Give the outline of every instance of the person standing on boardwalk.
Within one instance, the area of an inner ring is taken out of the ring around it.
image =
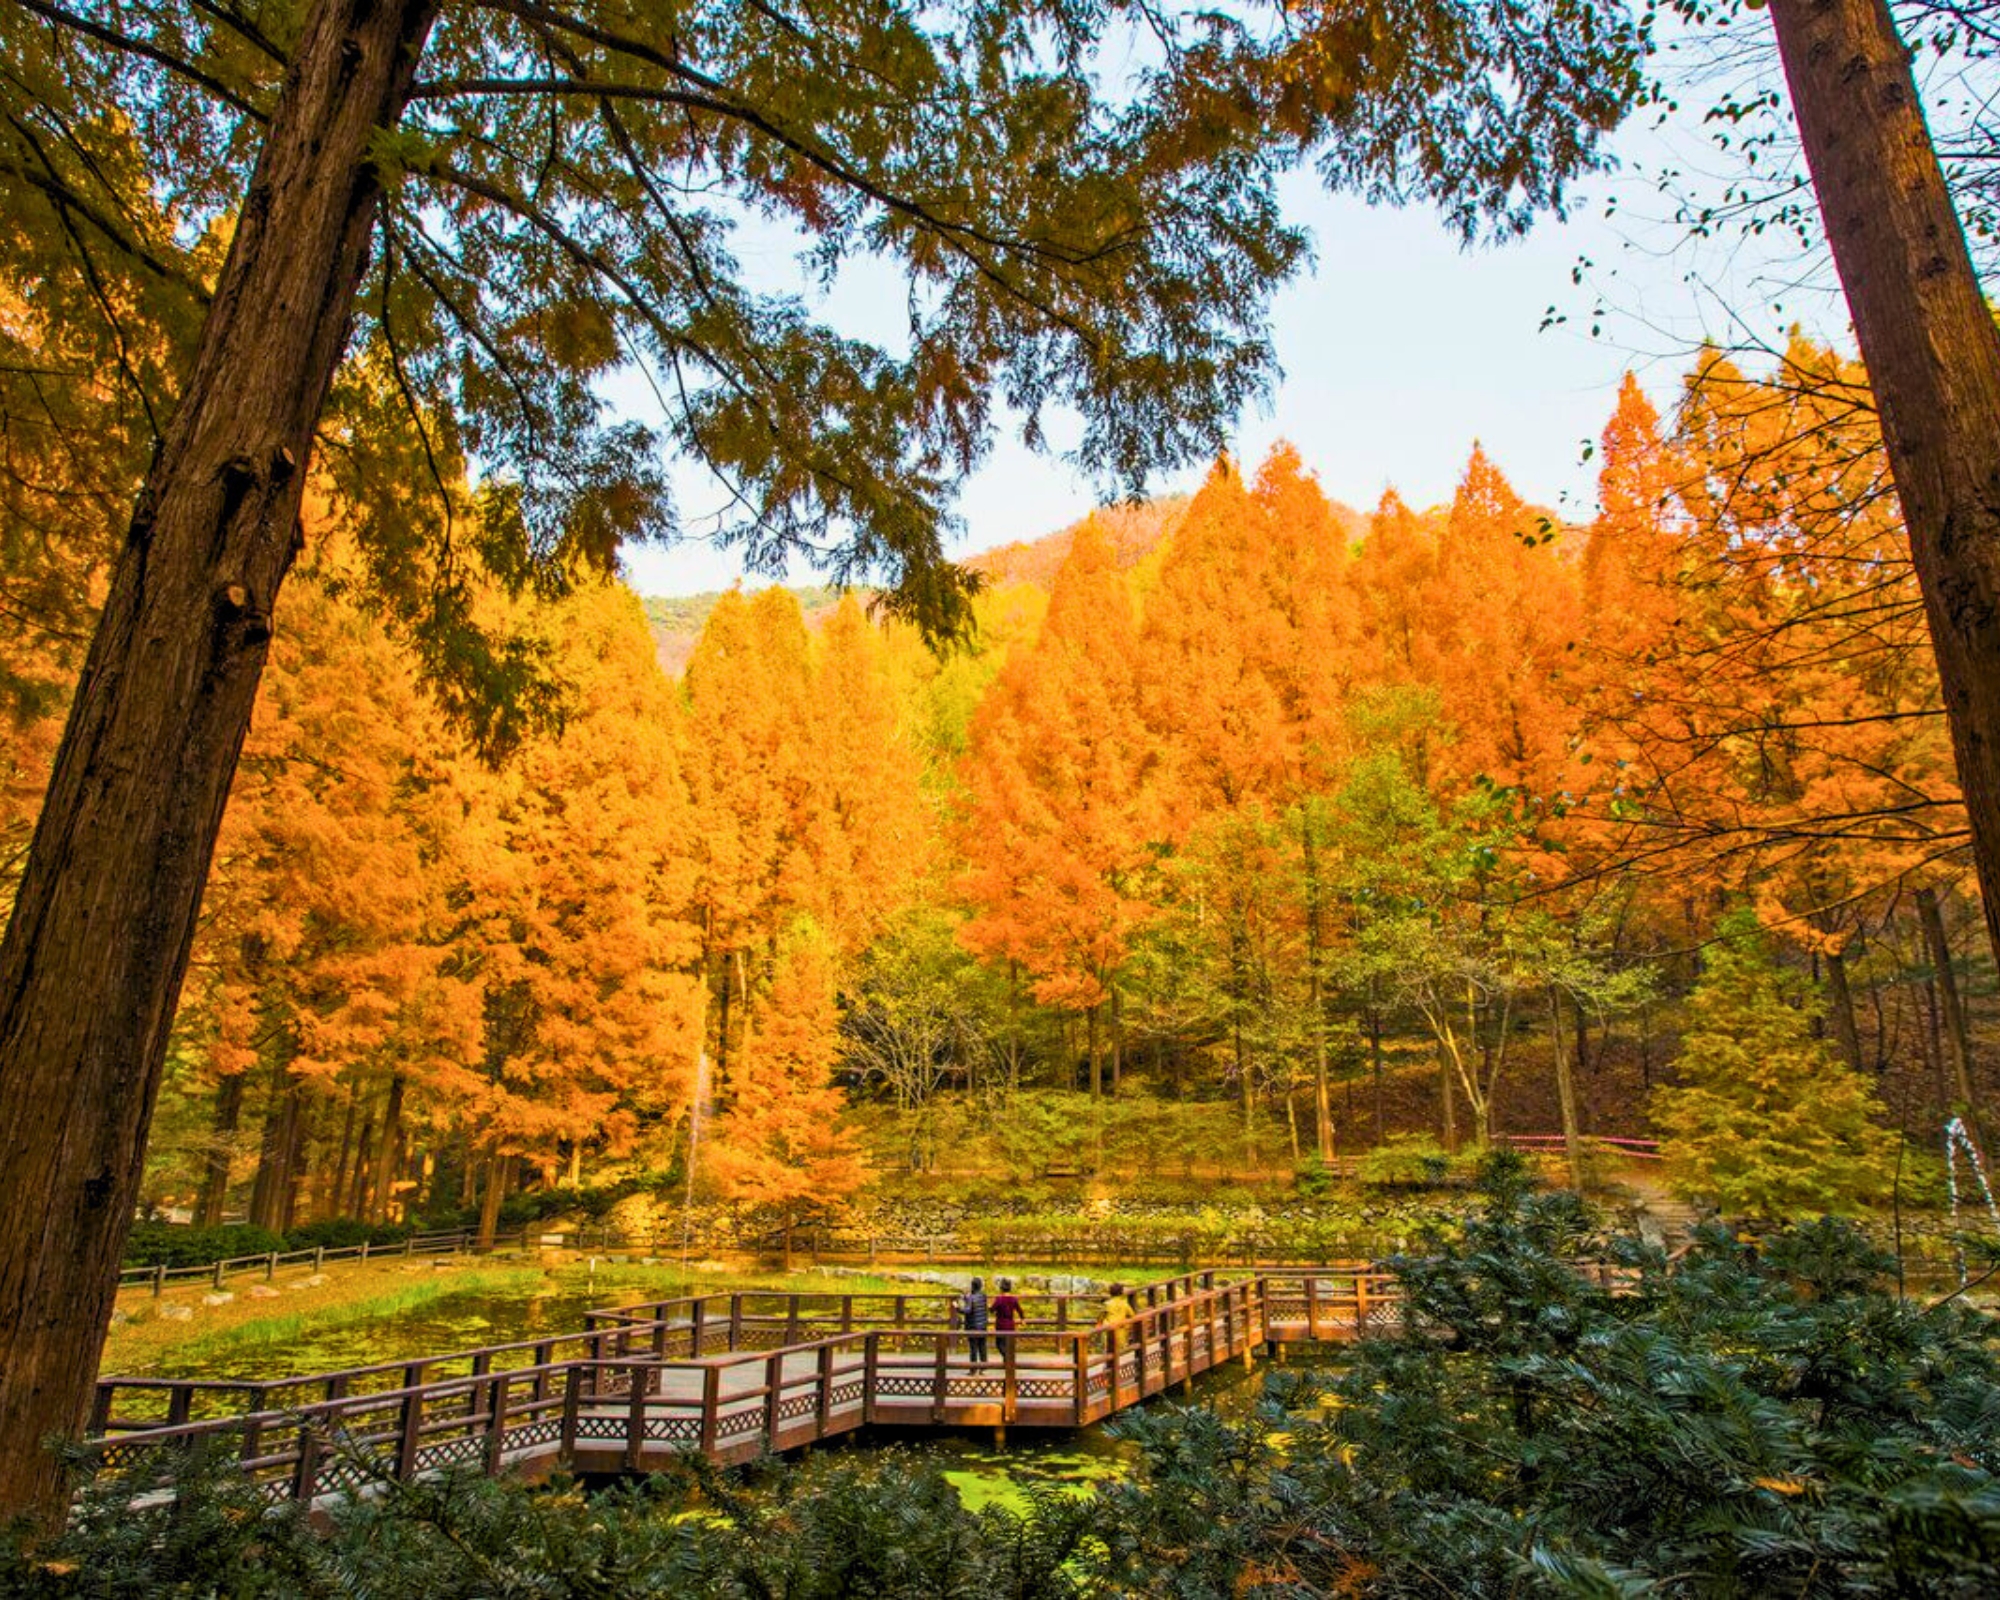
[[[1108,1347],[1115,1351],[1121,1343],[1120,1328],[1134,1318],[1135,1311],[1123,1285],[1113,1283],[1100,1311],[1099,1326],[1109,1332]]]
[[[976,1366],[987,1361],[988,1343],[986,1336],[989,1323],[989,1302],[983,1288],[983,1279],[975,1277],[957,1306],[962,1324],[968,1335],[967,1341],[971,1360]]]
[[[1003,1278],[998,1281],[999,1292],[991,1299],[990,1308],[995,1332],[1002,1335],[1011,1335],[1019,1329],[1021,1303],[1013,1291],[1012,1279]],[[1004,1342],[1001,1350],[1004,1357],[1007,1348]]]

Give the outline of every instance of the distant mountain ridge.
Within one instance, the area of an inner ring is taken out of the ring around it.
[[[1103,507],[1092,513],[1106,530],[1118,566],[1127,571],[1141,564],[1177,527],[1193,497],[1183,494]],[[993,586],[1024,582],[1049,590],[1076,534],[1087,517],[1035,539],[1010,542],[961,559],[963,565],[980,574]],[[642,596],[662,670],[672,677],[683,672],[709,615],[726,590],[683,596]],[[809,627],[815,626],[838,605],[840,590],[828,585],[787,586],[798,599]],[[1367,516],[1339,502],[1331,502],[1336,522],[1350,543],[1357,542],[1366,530]]]

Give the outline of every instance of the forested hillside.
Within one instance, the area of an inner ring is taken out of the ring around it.
[[[1331,503],[1295,453],[1216,467],[1193,497],[1113,512],[985,558],[972,643],[939,656],[850,597],[774,589],[644,604],[613,582],[547,601],[488,585],[477,603],[559,686],[560,718],[496,764],[472,754],[357,592],[347,531],[316,526],[286,603],[207,899],[149,1166],[148,1203],[283,1228],[330,1215],[442,1217],[477,1204],[490,1228],[507,1193],[647,1173],[679,1181],[695,1134],[697,1191],[788,1212],[840,1199],[883,1168],[1100,1162],[1171,1173],[1196,1149],[1250,1171],[1292,1170],[1410,1133],[1456,1148],[1504,1130],[1647,1134],[1671,1123],[1700,1154],[1702,1115],[1658,1092],[1695,1075],[1680,1053],[1689,992],[1730,951],[1734,1036],[1772,1026],[1794,1065],[1770,1085],[1714,1088],[1751,1125],[1782,1120],[1801,1095],[1851,1094],[1858,1120],[1837,1138],[1864,1193],[1888,1128],[1931,1142],[1947,1111],[1984,1101],[1993,1068],[1981,1036],[1991,985],[1923,622],[1871,428],[1837,359],[1802,344],[1767,378],[1705,364],[1670,425],[1629,382],[1603,432],[1598,517],[1571,528],[1518,498],[1499,464],[1475,450],[1451,503],[1419,512],[1390,495],[1364,520]],[[25,836],[60,707],[44,695],[8,739],[8,859]],[[1059,1089],[1090,1109],[1052,1122],[1034,1097]]]

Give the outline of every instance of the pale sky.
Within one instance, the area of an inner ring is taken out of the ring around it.
[[[1366,511],[1390,485],[1419,507],[1447,500],[1477,439],[1526,498],[1584,518],[1593,506],[1596,467],[1582,453],[1607,420],[1622,373],[1631,368],[1666,410],[1693,349],[1702,338],[1779,340],[1790,322],[1848,342],[1843,308],[1822,289],[1781,296],[1771,285],[1801,270],[1797,245],[1756,245],[1762,257],[1748,260],[1741,242],[1680,246],[1681,231],[1663,223],[1648,173],[1712,159],[1689,130],[1634,123],[1619,134],[1620,172],[1591,181],[1569,221],[1544,220],[1523,242],[1463,250],[1429,211],[1381,209],[1325,193],[1307,173],[1286,182],[1287,212],[1313,234],[1317,265],[1273,302],[1273,341],[1284,376],[1264,410],[1240,419],[1233,451],[1253,466],[1277,439],[1291,439],[1332,497]],[[987,464],[965,484],[958,508],[967,529],[951,552],[963,555],[1054,530],[1081,517],[1100,497],[1059,458],[1029,453],[1014,437],[1002,437]],[[642,593],[681,594],[726,587],[743,571],[734,553],[699,542],[627,553],[629,578]],[[838,324],[864,333],[873,309],[901,304],[895,281],[871,268],[836,291],[825,307]],[[780,283],[793,273],[788,246],[775,241],[762,255],[747,242],[741,252],[751,270]],[[696,511],[713,498],[697,473],[677,478],[681,507]],[[1162,493],[1193,486],[1206,468],[1198,465],[1154,486]],[[1589,332],[1600,298],[1612,308],[1595,339]],[[1585,288],[1571,281],[1580,257],[1593,263]],[[1543,332],[1552,305],[1568,322]],[[811,581],[810,569],[798,564],[792,581]]]

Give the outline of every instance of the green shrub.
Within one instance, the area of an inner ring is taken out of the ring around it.
[[[1344,1372],[1274,1376],[1257,1417],[1237,1424],[1202,1411],[1136,1411],[1115,1426],[1144,1456],[1136,1479],[1100,1490],[1097,1520],[1110,1594],[1454,1596],[1976,1596],[2000,1592],[2000,1375],[1994,1320],[1958,1301],[1928,1307],[1899,1300],[1883,1286],[1890,1262],[1845,1223],[1818,1221],[1749,1244],[1708,1229],[1680,1264],[1631,1241],[1616,1251],[1633,1281],[1615,1295],[1573,1268],[1589,1237],[1573,1195],[1527,1196],[1522,1163],[1509,1158],[1486,1173],[1489,1210],[1396,1266],[1406,1297],[1406,1333],[1360,1345]]]
[[[286,1249],[285,1237],[266,1229],[240,1224],[204,1227],[154,1222],[135,1223],[128,1238],[124,1258],[126,1266],[182,1268],[200,1266],[227,1259],[265,1254]]]
[[[1435,1187],[1443,1185],[1450,1175],[1454,1158],[1428,1134],[1404,1134],[1389,1138],[1359,1159],[1356,1170],[1357,1179],[1364,1184],[1389,1187]]]

